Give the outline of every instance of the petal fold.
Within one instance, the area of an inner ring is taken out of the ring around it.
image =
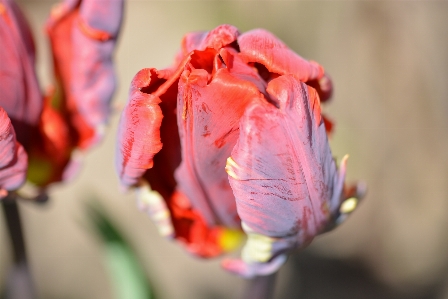
[[[242,54],[245,58],[247,62],[255,62],[263,64],[270,72],[276,73],[282,75],[290,74],[296,76],[298,80],[305,82],[309,80],[318,79],[322,78],[324,71],[322,67],[315,62],[305,60],[290,49],[280,40],[271,33],[262,29],[257,29],[246,32],[238,37],[238,43]]]
[[[330,204],[332,196],[341,196],[333,193],[339,178],[329,147],[325,130],[321,117],[318,96],[315,90],[291,76],[282,76],[269,82],[267,90],[273,99],[279,103],[279,109],[271,104],[256,102],[249,106],[241,120],[239,139],[227,163],[226,169],[229,175],[229,180],[236,198],[238,213],[244,223],[256,233],[274,238],[289,238],[296,235],[298,246],[306,244],[324,229],[331,218]]]
[[[136,185],[138,181],[145,171],[153,166],[153,156],[160,151],[162,147],[160,135],[160,129],[163,117],[161,108],[159,106],[160,98],[151,94],[140,91],[151,84],[151,80],[158,78],[156,69],[142,69],[134,78],[131,84],[129,100],[121,116],[118,131],[118,148],[116,156],[116,165],[121,182],[125,186],[129,186]]]
[[[226,159],[230,154],[238,136],[239,126],[239,121],[249,103],[254,100],[265,100],[256,85],[247,80],[243,80],[240,75],[234,74],[226,68],[218,69],[209,84],[207,71],[197,69],[184,71],[179,81],[179,90],[177,107],[178,115],[178,123],[181,141],[182,153],[182,162],[175,174],[179,190],[191,200],[192,206],[202,214],[208,225],[224,224],[230,227],[238,227],[239,220],[236,214],[234,197],[226,176],[223,171]]]

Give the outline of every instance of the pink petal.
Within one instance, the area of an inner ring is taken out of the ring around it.
[[[113,52],[115,48],[116,40],[121,25],[123,10],[123,0],[109,0],[99,2],[95,0],[66,0],[54,9],[47,23],[47,30],[51,41],[54,58],[56,76],[61,85],[63,97],[62,102],[63,112],[78,136],[76,146],[84,149],[89,147],[101,140],[104,125],[107,123],[110,112],[110,104],[116,85],[112,59]]]
[[[128,102],[121,116],[118,131],[118,149],[116,153],[116,166],[121,183],[125,188],[136,184],[144,176],[155,190],[159,191],[166,200],[170,198],[175,188],[174,171],[180,163],[180,152],[179,137],[177,128],[176,109],[178,79],[186,64],[190,62],[192,56],[186,56],[179,66],[177,70],[169,69],[162,70],[150,69],[142,69],[132,80]],[[154,166],[154,162],[156,162],[154,170],[147,171]],[[161,140],[165,145],[163,150]],[[160,153],[155,157],[155,153]]]
[[[220,49],[225,46],[229,45],[237,40],[240,33],[236,27],[229,25],[225,24],[221,25],[210,31],[200,32],[194,32],[186,34],[183,38],[181,45],[181,49],[177,55],[175,61],[176,66],[180,62],[181,62],[186,55],[190,54],[190,52],[195,50],[199,50],[203,51],[207,48],[212,48],[218,51]]]
[[[26,181],[27,163],[27,155],[21,144],[17,142],[15,135],[14,129],[9,118],[4,109],[0,107],[0,190],[6,190],[10,191],[18,188]]]
[[[262,29],[256,29],[246,32],[238,37],[238,42],[241,52],[244,56],[247,62],[255,62],[263,64],[270,72],[276,73],[281,75],[290,74],[294,75],[302,82],[322,77],[324,72],[322,67],[316,63],[305,60],[290,49],[281,41],[271,33]]]
[[[225,24],[221,25],[210,31],[202,32],[197,32],[188,34],[183,38],[182,45],[183,54],[186,55],[194,50],[204,50],[207,48],[212,48],[218,50],[228,45],[237,40],[240,33],[236,27],[229,25]]]
[[[283,75],[290,74],[296,76],[298,80],[304,82],[313,87],[318,91],[321,101],[323,102],[330,98],[332,94],[332,85],[331,80],[325,73],[323,67],[313,61],[308,61],[298,55],[290,49],[280,40],[271,33],[262,29],[256,29],[238,36],[238,42],[242,55],[246,62],[259,63],[263,65],[272,73]]]
[[[223,67],[214,71],[214,76],[210,79],[212,70],[206,71],[207,67],[185,69],[179,81],[179,89],[177,109],[179,130],[182,148],[182,162],[175,174],[178,184],[178,188],[190,200],[193,207],[201,213],[208,225],[224,224],[230,227],[239,226],[239,220],[236,214],[234,197],[228,182],[227,176],[224,171],[225,162],[231,151],[238,137],[239,121],[249,103],[254,100],[263,101],[263,97],[254,81],[263,81],[257,75],[255,70],[237,61],[239,57],[233,56],[235,61],[230,68]],[[192,57],[201,56],[201,51],[196,51]],[[225,61],[230,62],[230,57],[226,57]],[[191,65],[199,66],[192,60]],[[226,54],[231,55],[230,51]]]
[[[112,59],[118,35],[121,25],[123,13],[123,0],[109,0],[105,1],[89,0],[83,0],[80,7],[78,19],[72,31],[73,43],[77,50],[73,52],[72,68],[73,66],[72,75],[74,79],[71,83],[74,97],[78,105],[80,112],[89,124],[94,127],[102,124],[106,124],[111,111],[110,104],[116,85],[116,81]]]
[[[160,136],[160,129],[163,116],[159,104],[161,101],[159,97],[141,91],[155,81],[158,81],[157,70],[153,69],[143,69],[136,75],[132,81],[130,91],[129,100],[121,116],[118,131],[118,151],[116,157],[116,164],[120,179],[123,185],[128,186],[135,185],[146,170],[153,166],[153,156],[160,151],[162,147]]]
[[[309,87],[292,76],[282,76],[269,82],[267,90],[273,100],[277,102],[279,109],[272,104],[254,101],[247,109],[241,121],[239,138],[226,168],[229,175],[229,180],[235,195],[239,215],[242,221],[257,233],[272,237],[285,237],[297,234],[298,243],[303,245],[323,230],[332,216],[330,209],[332,197],[341,197],[341,189],[338,194],[333,194],[340,181],[328,143],[324,125],[321,118],[318,96],[314,89]]]
[[[35,53],[34,44],[28,24],[17,5],[12,1],[2,1],[3,12],[0,15],[0,38],[1,42],[0,51],[0,93],[1,95],[0,104],[6,111],[11,119],[16,131],[18,140],[26,146],[33,133],[31,128],[37,126],[42,108],[42,97],[35,72],[34,68],[35,58]]]

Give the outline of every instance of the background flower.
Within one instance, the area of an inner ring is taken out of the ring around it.
[[[47,91],[39,128],[41,134],[33,142],[34,146],[30,152],[30,171],[29,180],[38,185],[45,186],[51,183],[72,178],[79,170],[82,153],[98,143],[103,137],[111,108],[111,101],[116,85],[112,57],[122,20],[123,0],[114,0],[101,2],[88,0],[66,0],[53,7],[46,28],[51,46],[56,84]]]

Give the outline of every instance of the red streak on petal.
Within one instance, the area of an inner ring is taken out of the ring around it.
[[[102,30],[97,29],[90,27],[88,23],[81,18],[78,18],[78,24],[80,31],[90,38],[101,41],[106,41],[112,39],[113,37],[111,34]]]

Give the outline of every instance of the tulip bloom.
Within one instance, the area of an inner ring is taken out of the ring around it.
[[[356,185],[344,187],[345,158],[338,172],[327,141],[327,131],[331,130],[333,124],[322,116],[319,104],[330,99],[332,88],[331,81],[319,64],[304,59],[296,54],[269,32],[259,29],[242,34],[233,26],[223,25],[209,32],[188,34],[183,40],[181,50],[177,56],[173,67],[163,70],[143,69],[134,78],[131,84],[129,100],[122,114],[118,131],[117,169],[122,185],[136,188],[139,205],[151,215],[163,234],[173,236],[184,244],[190,252],[203,257],[215,256],[226,250],[228,229],[242,229],[249,235],[240,260],[223,262],[228,270],[247,277],[272,273],[285,261],[288,251],[305,246],[317,235],[333,227],[341,215],[340,206],[347,198],[362,195],[363,190]]]
[[[123,0],[98,1],[94,0],[67,0],[54,7],[47,24],[47,32],[50,39],[55,71],[56,83],[47,96],[43,97],[39,88],[34,68],[35,53],[33,39],[27,23],[16,4],[10,0],[0,0],[0,37],[2,44],[0,51],[0,74],[2,79],[0,83],[1,98],[0,104],[7,112],[16,131],[18,140],[24,146],[29,158],[28,180],[40,187],[44,187],[54,182],[62,181],[72,176],[78,168],[79,152],[87,150],[101,139],[110,111],[110,103],[116,84],[112,61],[112,56],[122,19]]]
[[[72,177],[79,167],[79,157],[81,153],[97,143],[103,136],[110,112],[110,103],[116,84],[112,61],[112,56],[122,20],[123,0],[98,1],[94,0],[67,0],[54,7],[47,22],[47,32],[50,39],[54,65],[55,75],[57,83],[49,92],[44,103],[41,121],[39,128],[41,134],[34,143],[30,156],[30,180],[37,184],[43,186]]]

